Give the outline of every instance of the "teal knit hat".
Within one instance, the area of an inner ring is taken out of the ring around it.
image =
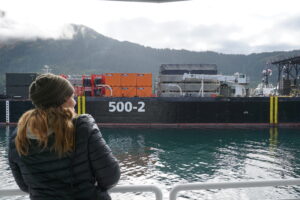
[[[47,74],[43,74],[38,76],[34,82],[30,85],[29,90],[29,96],[35,106],[35,107],[45,109],[51,107],[58,107],[65,103],[69,97],[71,97],[74,92],[74,89],[72,85],[69,81],[64,78],[60,76],[48,73]]]

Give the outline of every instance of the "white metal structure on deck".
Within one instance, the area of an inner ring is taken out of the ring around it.
[[[197,81],[201,81],[201,87],[199,91],[198,96],[204,97],[203,87],[204,85],[204,80],[217,81],[217,84],[221,85],[222,84],[230,84],[234,90],[234,94],[232,94],[236,97],[244,97],[247,95],[246,90],[247,89],[243,86],[249,84],[249,78],[244,74],[242,74],[237,72],[233,75],[229,75],[213,74],[196,74],[184,73],[182,79],[185,83],[186,81],[190,82]]]
[[[182,88],[177,84],[169,83],[170,84],[166,84],[170,87],[175,87],[179,89],[180,95],[181,96],[183,96]]]
[[[169,200],[176,200],[178,193],[184,191],[199,190],[222,189],[245,188],[265,187],[286,186],[291,186],[300,185],[300,178],[296,179],[274,180],[252,181],[231,182],[215,183],[199,183],[179,184],[174,186],[171,190],[169,196]],[[162,191],[158,186],[152,185],[129,185],[127,186],[117,186],[110,190],[109,189],[109,193],[123,193],[134,192],[132,193],[141,192],[151,192],[155,194],[156,200],[163,200],[163,195]],[[26,195],[28,194],[23,192],[18,189],[9,189],[3,190],[3,188],[0,192],[0,198],[2,197],[15,196]]]
[[[184,80],[182,81],[193,80],[215,80],[226,83],[234,83],[246,85],[249,84],[249,78],[244,74],[238,73],[238,72],[233,75],[223,75],[219,74],[215,75],[207,74],[194,74],[184,73],[182,79]]]

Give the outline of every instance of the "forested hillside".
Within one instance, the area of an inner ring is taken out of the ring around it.
[[[85,26],[73,25],[75,32],[73,39],[56,40],[50,39],[46,40],[22,41],[7,45],[0,45],[0,71],[1,91],[3,91],[4,77],[6,72],[40,72],[44,65],[48,65],[53,69],[52,73],[81,74],[99,73],[110,72],[151,72],[156,76],[159,70],[160,64],[201,64],[199,63],[217,64],[219,73],[230,74],[237,72],[245,73],[249,76],[251,81],[256,84],[261,78],[261,71],[267,67],[273,67],[266,64],[270,61],[290,56],[299,55],[300,51],[282,52],[273,52],[244,55],[236,55],[224,54],[213,52],[199,52],[183,50],[161,49],[155,49],[128,42],[121,42],[104,36]],[[276,75],[276,69],[274,71]]]

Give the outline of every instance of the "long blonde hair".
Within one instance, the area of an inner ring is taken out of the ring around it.
[[[55,135],[55,141],[52,147],[51,147],[60,157],[68,152],[72,152],[75,144],[75,134],[74,132],[75,128],[73,123],[73,119],[76,115],[74,111],[70,108],[65,108],[60,106],[58,107],[52,107],[45,109],[36,108],[28,111],[24,113],[21,117],[18,122],[18,128],[17,135],[15,141],[17,151],[21,155],[27,155],[29,150],[30,140],[27,135],[29,131],[37,140],[39,144],[42,148],[46,148],[48,144],[48,132],[50,128]]]

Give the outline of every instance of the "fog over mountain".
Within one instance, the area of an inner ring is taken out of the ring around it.
[[[70,25],[65,31],[60,39],[31,38],[21,39],[16,37],[0,42],[0,61],[1,83],[1,92],[3,89],[4,77],[6,72],[41,72],[41,69],[46,65],[53,69],[52,73],[79,74],[114,72],[154,73],[154,76],[158,75],[160,64],[217,64],[219,73],[228,74],[232,74],[236,72],[246,73],[254,84],[260,81],[262,69],[273,67],[275,73],[273,79],[277,78],[275,66],[267,65],[270,61],[292,56],[299,55],[300,51],[276,52],[269,52],[246,55],[224,54],[208,51],[200,52],[184,50],[158,49],[143,46],[129,42],[121,42],[112,38],[107,37],[85,26],[79,25]]]

